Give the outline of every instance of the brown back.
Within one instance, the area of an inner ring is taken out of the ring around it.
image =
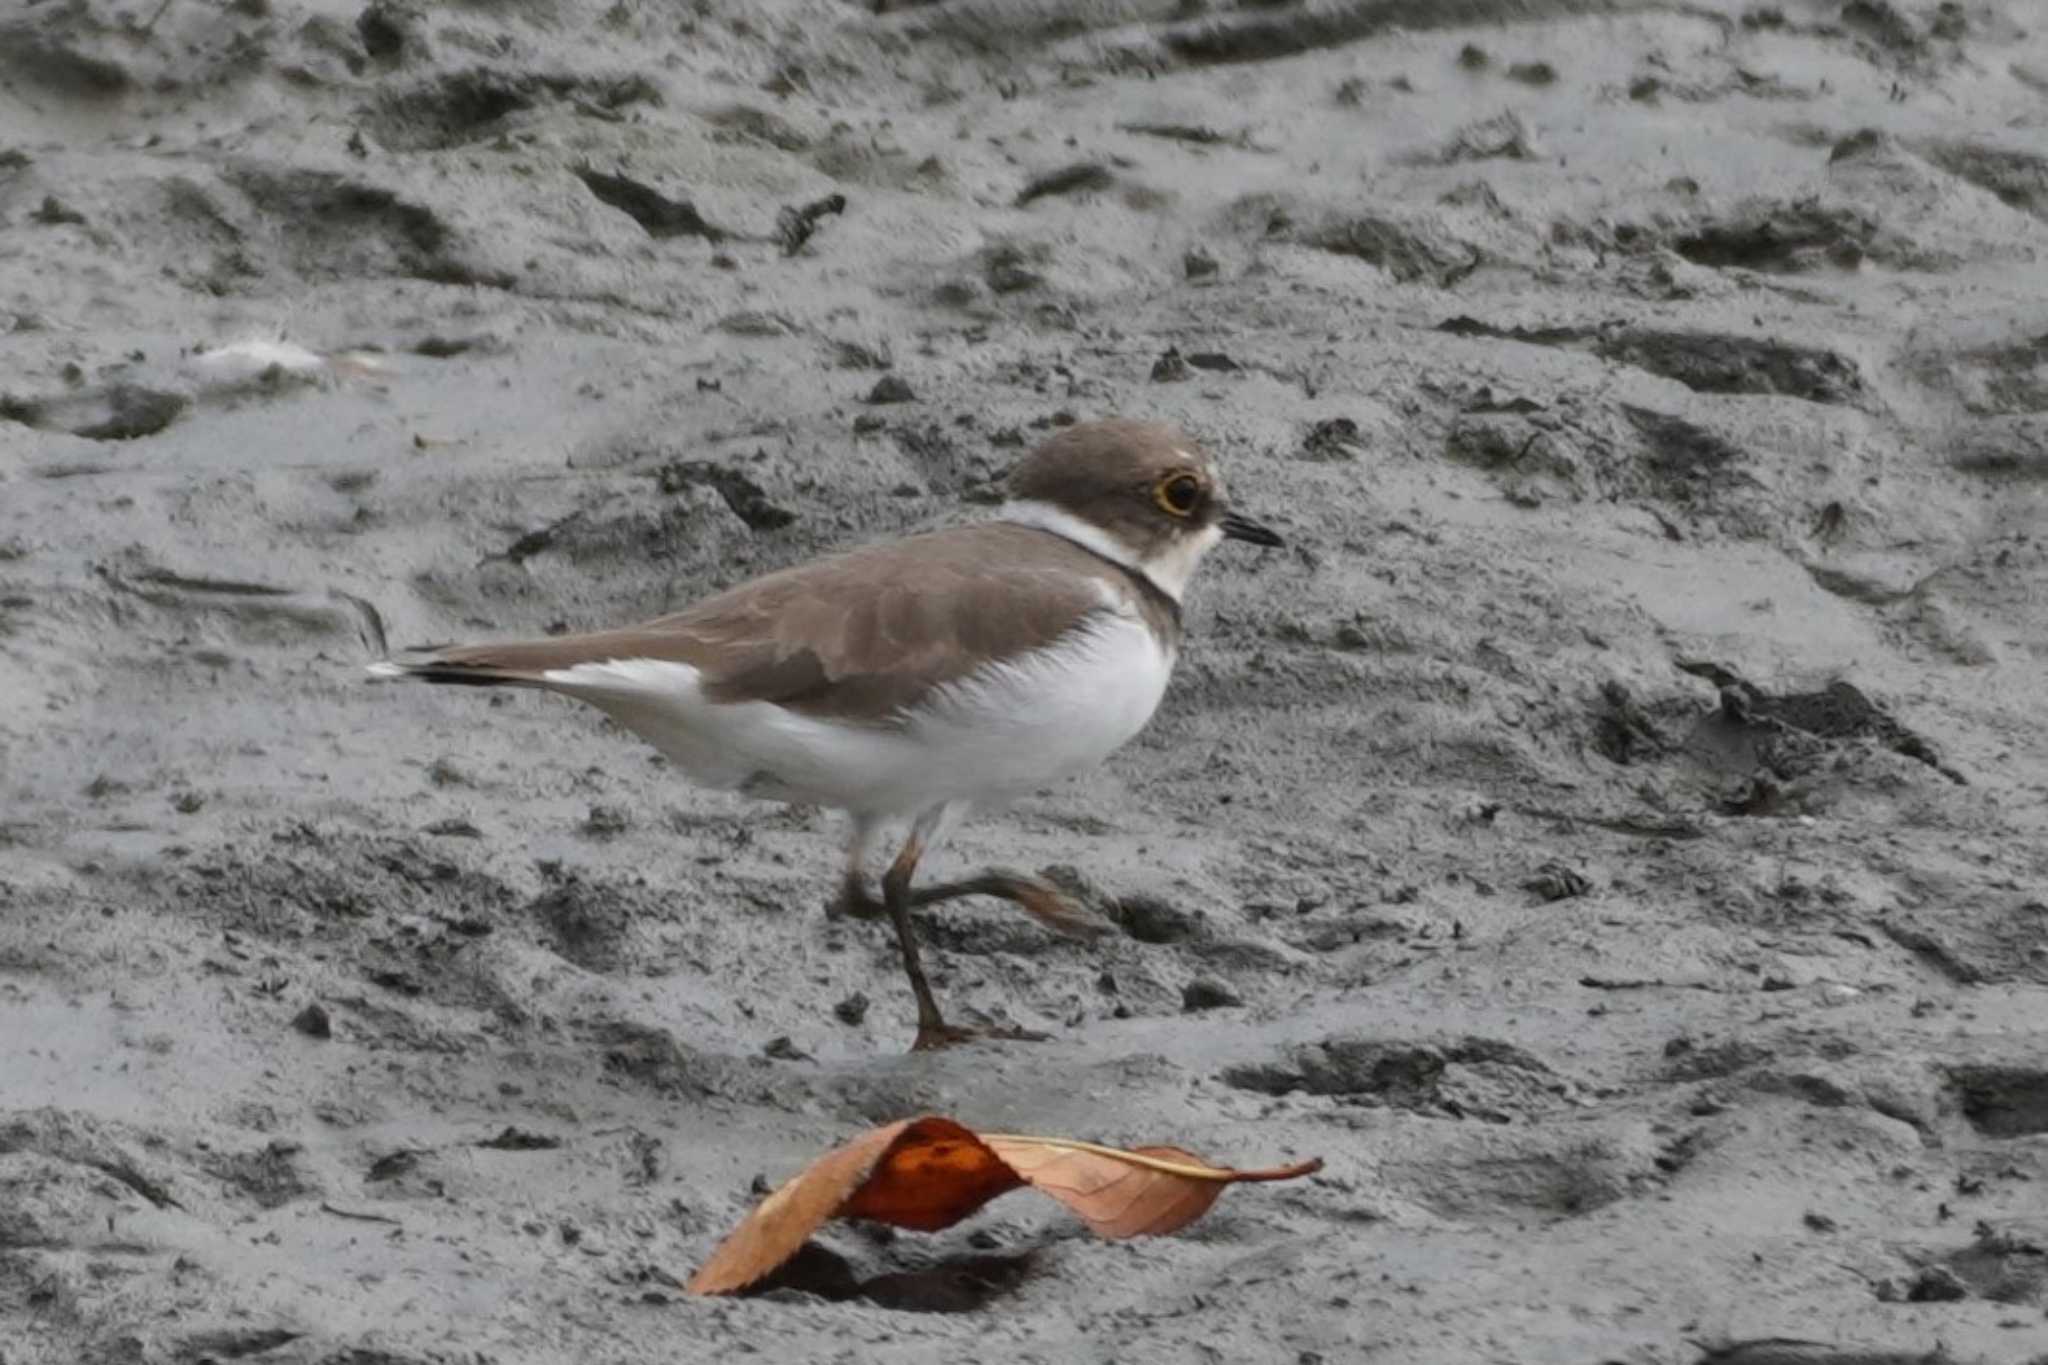
[[[1138,611],[1173,646],[1180,641],[1179,607],[1142,577],[1048,531],[1013,524],[993,523],[926,533],[805,563],[744,583],[673,615],[619,629],[541,640],[450,648],[408,669],[428,681],[549,685],[541,675],[585,663],[641,658],[683,663],[698,668],[706,697],[718,702],[767,701],[816,717],[887,724],[936,687],[964,678],[977,668],[1051,645],[1107,610],[1104,593]]]

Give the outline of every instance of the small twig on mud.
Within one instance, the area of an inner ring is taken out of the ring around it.
[[[847,202],[844,195],[836,193],[799,207],[784,206],[778,213],[776,234],[785,256],[793,256],[799,252],[815,232],[819,221],[825,214],[843,214]]]
[[[373,659],[389,658],[388,640],[381,614],[373,604],[365,599],[338,589],[329,589],[330,597],[348,606],[356,614],[359,637]]]
[[[570,102],[573,107],[587,116],[611,123],[620,123],[625,121],[625,116],[616,109],[604,107],[586,98],[580,96],[571,98]]]
[[[1114,175],[1107,167],[1082,161],[1033,178],[1016,196],[1013,206],[1022,207],[1041,197],[1079,192],[1105,190],[1115,184]]]
[[[1508,808],[1525,815],[1564,822],[1569,826],[1586,825],[1616,833],[1646,838],[1693,839],[1705,836],[1709,831],[1694,820],[1682,817],[1660,819],[1652,817],[1604,816],[1539,806],[1517,804]]]
[[[1587,975],[1579,978],[1578,984],[1586,988],[1606,990],[1628,990],[1662,988],[1716,991],[1717,987],[1707,982],[1669,981],[1659,978],[1615,978]]]
[[[323,1202],[320,1206],[321,1211],[349,1220],[384,1224],[394,1226],[402,1226],[400,1220],[382,1215],[348,1210]]]

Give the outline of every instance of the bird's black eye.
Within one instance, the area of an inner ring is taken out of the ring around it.
[[[1200,502],[1202,490],[1200,481],[1192,475],[1184,473],[1170,476],[1159,484],[1155,492],[1156,501],[1163,510],[1176,517],[1185,518],[1193,513]]]

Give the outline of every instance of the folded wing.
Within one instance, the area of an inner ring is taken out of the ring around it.
[[[678,613],[624,628],[544,639],[446,648],[419,659],[373,666],[375,673],[447,684],[528,686],[581,693],[601,666],[641,661],[689,667],[705,700],[720,704],[762,700],[819,719],[888,724],[933,690],[986,666],[1049,646],[1103,611],[1135,609],[1121,569],[1056,536],[1032,528],[995,524],[935,532],[811,562],[745,583]]]

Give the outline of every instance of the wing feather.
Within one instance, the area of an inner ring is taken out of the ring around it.
[[[706,698],[719,702],[768,701],[815,717],[887,723],[929,692],[994,662],[1046,647],[1099,611],[1147,607],[1129,572],[1049,532],[1025,526],[995,523],[930,533],[817,560],[750,581],[675,614],[624,628],[546,639],[450,648],[404,668],[430,681],[551,686],[549,674],[591,663],[645,658],[695,667]]]

